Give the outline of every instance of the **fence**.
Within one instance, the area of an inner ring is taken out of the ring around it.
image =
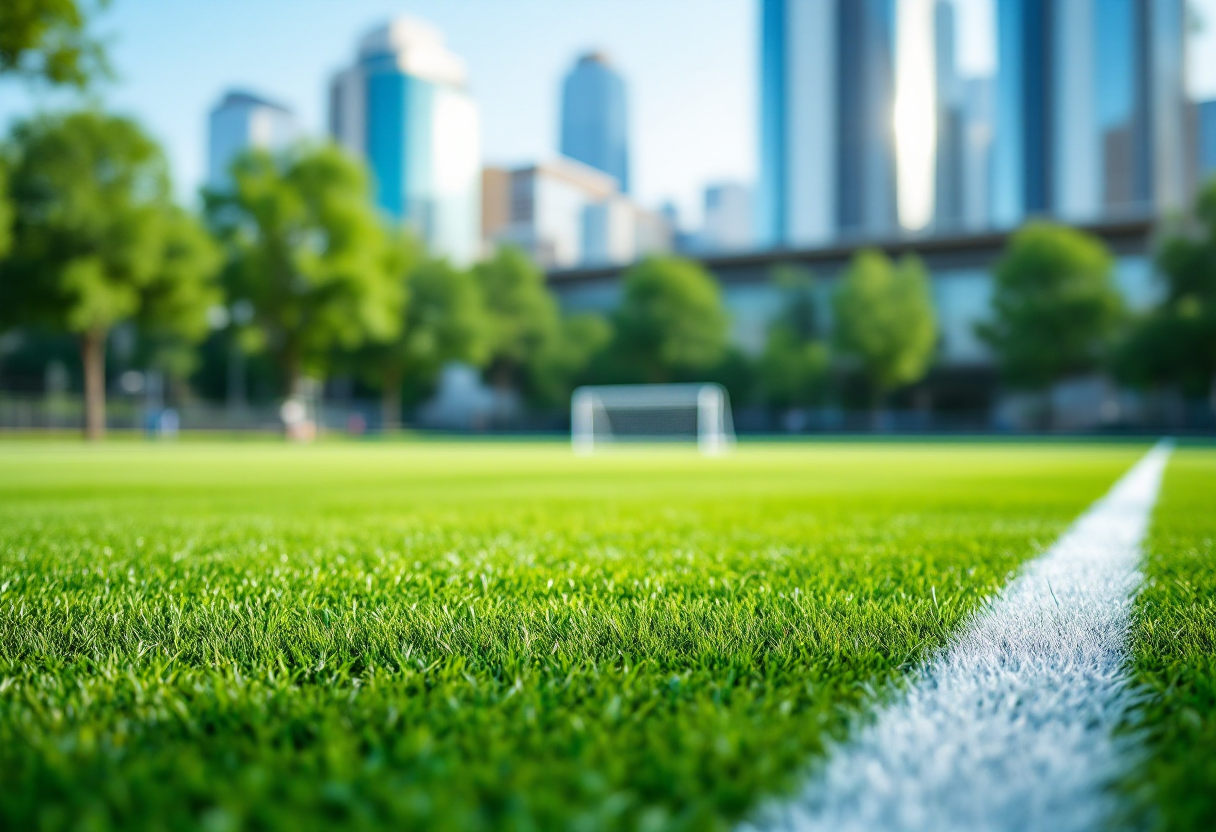
[[[1161,400],[1146,399],[1135,408],[1126,406],[1107,417],[1074,422],[1057,413],[1053,426],[1009,418],[1010,407],[1003,405],[993,409],[951,412],[916,409],[872,411],[831,407],[778,410],[749,405],[733,408],[737,434],[799,435],[880,433],[899,434],[1026,434],[1058,432],[1100,434],[1172,433],[1180,435],[1216,433],[1216,416],[1208,402],[1184,402],[1174,396]],[[83,398],[75,394],[0,394],[0,431],[72,431],[84,429]],[[232,406],[195,400],[173,408],[178,430],[280,434],[285,430],[278,404]],[[451,434],[566,434],[569,429],[569,411],[522,409],[506,418],[475,420],[462,428],[451,427],[443,432]],[[341,402],[323,402],[314,409],[318,431],[331,434],[379,433],[382,429],[379,402],[357,400]],[[139,397],[112,395],[107,400],[107,425],[110,429],[154,433],[164,427],[163,410],[148,407]],[[417,420],[406,418],[404,427],[418,430]]]

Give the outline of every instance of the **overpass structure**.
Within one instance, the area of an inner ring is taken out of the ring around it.
[[[867,240],[811,249],[787,249],[695,258],[718,280],[732,323],[732,338],[744,351],[754,354],[762,350],[768,326],[784,301],[772,277],[775,269],[784,265],[806,269],[815,276],[817,306],[824,327],[830,330],[830,293],[856,252],[874,248],[894,258],[914,254],[923,260],[929,273],[941,336],[937,365],[947,369],[983,370],[991,366],[991,356],[975,334],[975,325],[989,316],[993,285],[992,270],[1009,241],[1012,231],[986,231],[978,233],[933,235],[882,240]],[[1152,306],[1159,294],[1153,263],[1155,220],[1142,217],[1078,227],[1102,240],[1115,257],[1114,278],[1130,309]],[[566,312],[611,312],[620,300],[621,277],[628,264],[550,271],[547,282]]]

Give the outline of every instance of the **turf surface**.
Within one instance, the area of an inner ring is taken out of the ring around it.
[[[1144,765],[1130,776],[1126,785],[1136,799],[1136,826],[1174,832],[1216,829],[1216,450],[1178,450],[1167,474],[1149,543],[1145,568],[1146,582],[1139,598],[1134,636],[1136,677],[1147,700],[1138,711],[1135,726],[1143,733],[1148,752]]]
[[[802,767],[863,703],[945,639],[975,605],[1044,547],[1144,451],[1136,446],[758,446],[715,461],[675,451],[575,459],[561,446],[109,446],[0,446],[0,827],[18,829],[507,829],[725,829],[764,797],[794,785]]]

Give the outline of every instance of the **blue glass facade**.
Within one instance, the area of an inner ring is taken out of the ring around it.
[[[330,127],[335,139],[350,151],[366,159],[371,172],[375,202],[385,214],[411,227],[432,254],[462,264],[474,261],[480,250],[480,169],[479,130],[476,105],[465,89],[463,66],[443,48],[439,33],[411,20],[399,20],[373,31],[362,41],[356,66],[337,75],[331,87]]]
[[[896,226],[895,204],[892,59],[895,34],[895,0],[848,0],[837,5],[838,36],[836,91],[838,137],[837,228],[844,234],[873,233],[880,234]]]
[[[367,104],[366,155],[372,171],[377,205],[391,215],[399,219],[406,219],[406,181],[405,158],[408,154],[408,132],[406,128],[408,105],[407,93],[408,79],[403,74],[394,72],[376,72],[367,76]]]
[[[1183,36],[1180,0],[998,0],[998,88],[993,156],[993,215],[997,225],[1011,226],[1032,215],[1058,216],[1070,221],[1092,221],[1120,215],[1142,215],[1178,206],[1181,197]]]
[[[761,14],[760,75],[761,79],[759,184],[757,199],[757,239],[762,248],[776,246],[788,239],[788,175],[787,154],[787,28],[789,0],[761,0]]]
[[[622,191],[628,193],[630,188],[628,134],[627,91],[624,80],[599,53],[582,56],[565,80],[562,99],[561,154],[616,177]]]
[[[893,104],[893,58],[896,0],[762,0],[760,7],[760,86],[759,185],[756,202],[756,235],[761,246],[793,246],[828,243],[841,236],[885,236],[896,228]]]
[[[1147,209],[1152,203],[1151,110],[1149,80],[1152,76],[1148,35],[1150,25],[1143,0],[1106,0],[1095,18],[1096,44],[1095,79],[1097,111],[1097,138],[1103,182],[1101,198],[1104,210],[1117,213]]]
[[[998,226],[1016,225],[1026,216],[1051,212],[1053,153],[1053,115],[1056,91],[1053,82],[1053,42],[1056,34],[1048,0],[998,0],[997,15],[998,39],[998,78],[993,150],[993,217]]]
[[[1204,102],[1199,105],[1199,164],[1200,174],[1206,178],[1216,177],[1216,100]]]

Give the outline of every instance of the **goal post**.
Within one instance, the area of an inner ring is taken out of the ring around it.
[[[728,393],[721,385],[711,383],[622,385],[585,386],[574,390],[571,401],[571,438],[574,452],[588,455],[602,446],[625,442],[695,442],[703,454],[716,455],[726,452],[734,444],[735,438]]]

